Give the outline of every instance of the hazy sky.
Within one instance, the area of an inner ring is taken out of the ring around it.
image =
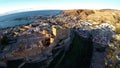
[[[120,9],[120,0],[0,0],[0,14],[6,13],[7,12],[14,11],[14,12],[19,10],[20,12],[20,10],[24,11],[29,10],[36,10],[51,9],[103,9],[107,8],[114,9]]]

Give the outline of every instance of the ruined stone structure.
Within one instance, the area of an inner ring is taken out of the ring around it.
[[[67,38],[70,34],[70,29],[65,27],[59,26],[53,26],[52,28],[52,32],[55,37],[55,40],[59,40]]]

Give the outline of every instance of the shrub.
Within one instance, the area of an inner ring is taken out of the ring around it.
[[[0,45],[6,45],[10,42],[8,42],[8,38],[5,34],[0,40]]]
[[[116,27],[115,33],[116,32],[118,34],[120,34],[120,27]]]
[[[116,26],[115,32],[118,34],[120,34],[120,23],[116,23],[115,28]]]

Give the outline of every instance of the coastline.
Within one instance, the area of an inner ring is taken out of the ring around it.
[[[11,13],[11,14],[5,15],[0,17],[0,22],[2,24],[1,26],[2,26],[2,28],[0,28],[0,29],[3,29],[8,27],[9,28],[9,25],[6,24],[7,23],[9,24],[9,22],[13,24],[13,26],[10,26],[10,27],[19,26],[19,25],[24,25],[24,23],[28,24],[27,23],[30,23],[33,22],[36,18],[40,16],[49,16],[49,15],[55,15],[56,17],[58,15],[61,14],[62,10],[40,10],[40,11],[39,10],[38,11],[26,11],[26,12],[14,13],[15,14]],[[23,22],[20,22],[23,23],[23,24],[20,24],[19,21],[23,21]],[[28,22],[30,19],[32,20],[33,19],[33,21]],[[12,23],[12,22],[15,22],[15,23]],[[8,22],[6,22],[7,20]],[[18,23],[18,25],[16,23]],[[6,25],[4,25],[4,24],[6,24]],[[14,25],[14,24],[16,24],[16,25]],[[29,20],[27,21],[27,20]],[[6,26],[7,25],[7,27]],[[17,21],[18,21],[18,22]],[[24,21],[25,21],[25,22]],[[4,22],[5,22],[5,23]],[[24,23],[23,23],[24,22]],[[2,23],[3,23],[3,24]],[[11,25],[11,24],[10,24]],[[3,26],[4,25],[4,26]],[[5,26],[5,27],[4,26]]]
[[[32,22],[28,24],[12,27],[0,30],[0,38],[2,39],[3,43],[0,44],[2,46],[1,48],[1,52],[0,59],[11,58],[11,57],[24,58],[29,61],[33,61],[34,57],[38,57],[36,59],[36,63],[41,56],[42,60],[50,59],[53,53],[47,51],[43,53],[48,53],[43,56],[38,54],[43,54],[42,51],[48,47],[49,47],[51,41],[52,42],[57,44],[52,46],[57,46],[53,50],[57,48],[58,52],[60,51],[58,50],[62,50],[60,45],[66,45],[63,43],[66,43],[68,39],[67,40],[65,39],[70,37],[66,35],[69,35],[70,29],[76,30],[77,33],[82,37],[89,40],[90,39],[92,43],[91,45],[93,45],[93,53],[91,63],[90,67],[91,66],[96,68],[99,67],[103,67],[107,66],[109,67],[109,59],[106,59],[110,57],[109,56],[107,53],[109,53],[114,57],[110,60],[119,59],[119,44],[120,40],[119,25],[120,15],[119,11],[115,10],[81,10],[77,9],[79,10],[66,10],[62,12],[61,11],[61,15],[55,15],[43,16],[39,16],[35,17],[36,19]],[[118,62],[118,60],[114,61],[110,61],[114,63],[113,64]],[[18,18],[14,20],[20,20],[24,18],[22,18]],[[113,48],[115,51],[115,53],[113,52],[112,51]],[[6,45],[6,40],[9,43],[7,44]],[[105,62],[104,63],[104,58],[107,61]],[[62,43],[59,43],[59,41],[62,41]],[[115,54],[115,57],[112,55]],[[47,54],[48,56],[48,57],[46,56]],[[117,58],[115,58],[116,56],[117,56]],[[99,64],[96,63],[99,62]],[[117,29],[118,31],[115,30]],[[107,63],[108,63],[108,64],[104,64]]]

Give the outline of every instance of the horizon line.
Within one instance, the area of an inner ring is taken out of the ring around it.
[[[34,11],[38,11],[51,10],[62,10],[60,11],[65,10],[105,10],[103,9],[110,10],[120,10],[120,9],[112,8],[96,8],[98,9],[94,8],[77,8],[73,9],[75,8],[62,9],[47,9],[49,8],[45,9],[38,9],[31,8],[27,9],[21,9],[9,11],[2,13],[0,13],[0,16],[8,15],[11,14],[24,12]]]

